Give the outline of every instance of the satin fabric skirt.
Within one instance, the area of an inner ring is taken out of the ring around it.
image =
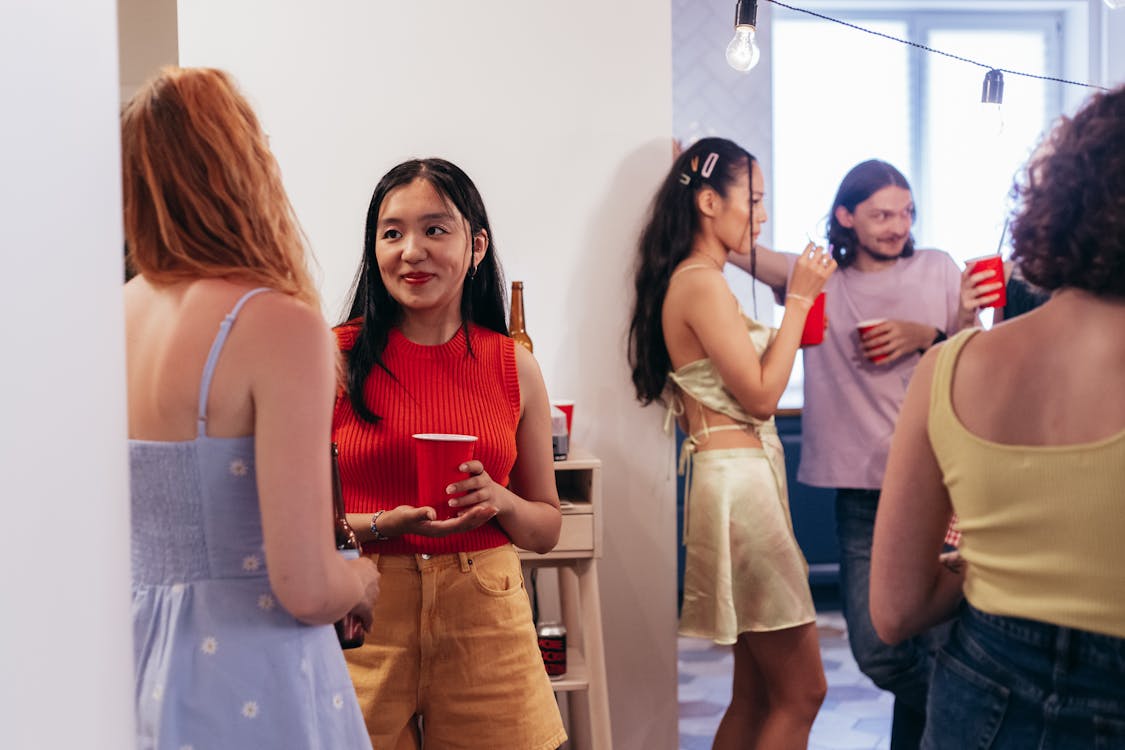
[[[778,630],[815,622],[815,611],[808,582],[808,566],[794,536],[788,502],[781,445],[776,435],[763,435],[763,447],[699,451],[692,456],[692,476],[688,493],[685,523],[686,560],[683,604],[679,630],[681,636],[706,638],[720,644],[733,644],[742,632]]]

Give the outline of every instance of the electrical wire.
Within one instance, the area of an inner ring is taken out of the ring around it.
[[[981,62],[946,52],[911,41],[902,39],[886,33],[876,31],[836,18],[806,9],[792,6],[777,0],[766,0],[774,5],[838,24],[879,37],[917,48],[923,51],[936,54],[991,70],[995,70],[1008,74],[1041,80],[1108,91],[1109,89],[1099,85],[1049,76],[1045,76],[991,66]]]

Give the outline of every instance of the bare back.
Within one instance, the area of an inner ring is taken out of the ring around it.
[[[200,384],[206,358],[223,319],[251,286],[219,280],[203,280],[156,288],[140,276],[125,286],[125,300],[129,437],[134,439],[180,441],[196,438]],[[215,370],[207,406],[207,434],[216,438],[248,435],[254,433],[254,409],[251,388],[255,336],[261,333],[263,319],[268,317],[269,309],[283,300],[260,299],[250,303],[234,327]]]
[[[975,336],[963,349],[956,367],[952,389],[954,410],[961,422],[971,433],[986,440],[1009,445],[1071,445],[1098,441],[1125,431],[1125,335],[1125,300],[1107,301],[1077,290],[1062,290],[1042,307]]]
[[[271,587],[283,606],[298,618],[313,624],[333,622],[354,605],[361,595],[360,583],[331,545],[329,448],[335,387],[335,340],[318,310],[284,293],[260,293],[249,300],[237,315],[216,363],[207,401],[204,435],[212,439],[253,435],[255,476]],[[136,440],[168,442],[197,440],[201,378],[208,355],[223,320],[252,285],[217,279],[198,280],[158,287],[139,276],[125,286],[129,437]]]
[[[662,309],[662,324],[665,342],[674,370],[693,362],[712,357],[700,336],[700,299],[723,309],[719,316],[708,316],[708,325],[712,330],[705,332],[704,337],[719,332],[741,350],[741,356],[758,357],[749,340],[737,301],[719,270],[689,260],[681,263],[672,276]],[[684,412],[679,418],[681,428],[691,435],[702,433],[705,427],[744,425],[701,404],[686,393],[682,393]],[[761,442],[751,429],[719,431],[709,435],[697,450],[752,447],[761,447]]]

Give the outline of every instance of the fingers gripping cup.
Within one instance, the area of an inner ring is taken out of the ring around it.
[[[823,342],[825,329],[825,293],[821,292],[815,299],[808,313],[802,333],[800,342],[801,346],[819,345]]]
[[[419,507],[428,506],[435,508],[438,520],[445,520],[453,517],[456,511],[448,505],[449,499],[462,495],[448,495],[445,490],[448,485],[468,478],[469,474],[459,471],[460,465],[473,459],[474,450],[477,437],[467,435],[427,433],[414,434],[417,472],[417,503]]]
[[[1004,283],[1003,261],[1001,255],[993,255],[966,261],[972,275],[986,271],[991,271],[991,275],[978,281],[976,286],[1000,282],[1002,286],[993,293],[998,295],[996,300],[984,306],[998,308],[1006,306],[1006,289]]]
[[[861,350],[863,350],[863,340],[865,335],[874,328],[885,322],[885,319],[879,318],[877,319],[869,319],[861,321],[856,324]],[[876,356],[869,356],[865,355],[872,363],[879,364],[888,358],[889,354],[883,354]]]

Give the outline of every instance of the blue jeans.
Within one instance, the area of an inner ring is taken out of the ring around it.
[[[929,716],[922,747],[932,750],[952,748],[1064,750],[1125,749],[1125,640],[1025,619],[989,615],[967,605],[949,640],[938,655],[928,703]]]
[[[879,687],[895,695],[895,705],[891,731],[891,750],[916,750],[920,745],[925,719],[928,689],[934,662],[934,653],[948,636],[948,625],[943,625],[893,646],[885,643],[878,638],[871,621],[869,606],[869,589],[872,539],[879,490],[855,489],[838,489],[836,496],[837,532],[841,554],[840,573],[842,602],[851,650],[861,671]]]

